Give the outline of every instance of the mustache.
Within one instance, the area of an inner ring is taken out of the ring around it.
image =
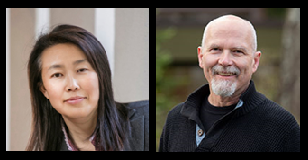
[[[218,65],[215,65],[212,69],[212,73],[213,75],[220,74],[226,74],[239,75],[240,73],[240,69],[238,67],[234,66],[228,66],[226,67]]]

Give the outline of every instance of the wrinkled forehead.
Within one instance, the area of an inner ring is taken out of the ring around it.
[[[250,45],[253,41],[253,38],[251,28],[249,24],[249,22],[242,20],[221,20],[217,21],[213,21],[209,24],[209,28],[206,32],[207,41],[206,39],[205,45],[207,45],[212,41],[225,41],[237,43],[241,43],[246,46],[252,46]]]

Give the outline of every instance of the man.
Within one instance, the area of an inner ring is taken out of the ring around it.
[[[179,104],[170,111],[160,139],[159,151],[186,151],[191,152],[195,151],[204,152],[293,152],[300,151],[300,130],[299,126],[292,115],[277,104],[269,100],[262,94],[257,92],[251,77],[258,67],[261,54],[257,49],[257,42],[256,33],[251,23],[236,16],[231,15],[227,15],[218,18],[210,22],[205,28],[201,46],[197,48],[199,65],[203,69],[205,77],[209,83],[199,88],[187,98],[187,101]]]

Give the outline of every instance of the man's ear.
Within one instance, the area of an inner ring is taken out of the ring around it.
[[[44,95],[48,100],[49,98],[49,97],[48,93],[43,84],[44,83],[39,83],[39,86],[40,90]]]
[[[259,61],[261,56],[261,52],[259,51],[258,51],[254,53],[253,64],[252,69],[252,73],[255,73],[258,68],[259,64]]]
[[[197,49],[198,57],[199,65],[202,69],[203,68],[202,57],[203,59],[202,47],[199,46]]]

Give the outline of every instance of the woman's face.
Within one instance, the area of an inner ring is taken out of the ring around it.
[[[70,118],[85,118],[90,115],[96,113],[97,105],[99,97],[99,87],[97,74],[90,64],[87,60],[86,55],[75,45],[66,43],[64,44],[58,44],[51,47],[43,51],[41,58],[42,72],[42,76],[43,84],[40,88],[41,91],[50,102],[53,107],[63,116]]]

